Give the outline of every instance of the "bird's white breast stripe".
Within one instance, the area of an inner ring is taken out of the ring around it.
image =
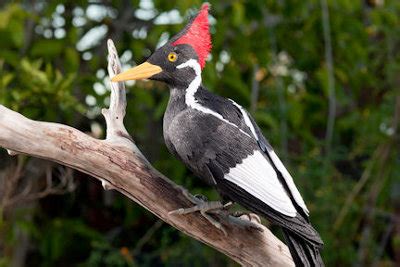
[[[291,217],[295,217],[297,212],[283,186],[280,182],[275,171],[267,160],[260,151],[257,150],[246,158],[239,164],[229,170],[229,173],[225,174],[224,178],[240,187],[250,194],[257,198],[275,210],[283,214]]]
[[[241,106],[231,99],[230,99],[233,104],[240,110],[242,114],[246,125],[248,126],[256,140],[258,141],[259,138],[258,137],[253,124],[252,123],[247,113],[243,108],[242,106]]]
[[[307,215],[309,214],[309,211],[303,199],[294,182],[292,177],[283,164],[277,155],[273,150],[272,150],[268,152],[271,157],[272,160],[276,167],[281,173],[287,184],[292,194],[294,199],[299,206],[304,210]]]
[[[244,134],[248,136],[250,135],[248,134],[242,130],[236,125],[228,120],[224,119],[222,115],[210,109],[199,104],[194,95],[198,89],[201,84],[202,79],[201,78],[201,68],[198,62],[194,59],[191,59],[185,62],[177,66],[178,70],[179,69],[187,67],[191,67],[195,72],[196,77],[194,79],[189,85],[187,89],[186,90],[185,100],[186,104],[194,109],[213,116],[224,122],[237,128]]]

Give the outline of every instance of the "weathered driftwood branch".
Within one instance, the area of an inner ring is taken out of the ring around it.
[[[199,213],[184,215],[171,215],[167,212],[183,207],[188,207],[192,205],[182,193],[184,189],[177,185],[153,168],[143,156],[130,137],[123,124],[126,102],[124,84],[112,83],[111,101],[110,108],[103,110],[107,125],[107,135],[106,140],[97,140],[69,126],[53,123],[34,121],[27,118],[20,114],[0,105],[0,146],[14,153],[22,153],[54,161],[81,171],[101,180],[106,189],[111,188],[117,190],[144,207],[169,224],[188,235],[217,249],[242,265],[255,266],[294,266],[293,262],[287,247],[266,228],[260,225],[264,231],[253,230],[244,228],[234,223],[225,216],[216,217],[221,223],[226,231],[227,235],[213,226]],[[112,76],[120,71],[120,63],[113,43],[109,40],[109,75]]]

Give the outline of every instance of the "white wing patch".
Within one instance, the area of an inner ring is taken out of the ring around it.
[[[299,206],[304,210],[307,215],[309,215],[309,211],[303,199],[294,182],[292,177],[283,164],[279,158],[273,150],[267,152],[270,154],[272,160],[276,167],[281,173],[287,184],[292,194],[294,199]]]
[[[297,212],[294,206],[280,181],[279,180],[276,173],[270,164],[260,151],[255,151],[254,154],[250,155],[242,161],[242,163],[237,165],[229,170],[229,173],[225,174],[224,178],[235,184],[263,202],[275,210],[283,214],[291,217],[295,217]]]

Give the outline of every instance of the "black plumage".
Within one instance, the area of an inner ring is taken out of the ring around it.
[[[239,203],[244,207],[267,218],[273,223],[282,227],[292,255],[298,266],[303,266],[303,258],[313,258],[316,266],[323,266],[319,253],[323,243],[319,235],[309,222],[308,217],[302,208],[292,199],[298,213],[295,217],[286,216],[273,209],[237,185],[225,179],[224,175],[232,168],[241,163],[243,159],[251,155],[257,150],[262,150],[266,158],[271,163],[267,152],[273,150],[257,126],[257,131],[261,141],[257,143],[251,135],[251,130],[246,126],[242,114],[235,105],[229,100],[213,94],[201,86],[196,96],[201,104],[221,114],[227,120],[238,126],[237,128],[214,117],[193,109],[181,103],[177,105],[178,101],[184,102],[184,96],[178,96],[186,91],[172,88],[171,96],[164,120],[164,136],[168,149],[175,155],[196,175],[215,187],[224,198]],[[305,245],[301,246],[305,242],[297,242],[306,240]],[[286,185],[286,190],[290,191]]]
[[[167,83],[170,89],[170,97],[163,121],[163,132],[166,145],[170,152],[180,160],[196,175],[210,185],[215,187],[224,199],[233,201],[281,226],[296,266],[324,266],[320,254],[323,243],[319,235],[309,222],[308,210],[290,175],[253,119],[242,107],[233,101],[211,93],[202,84],[201,74],[210,46],[207,15],[208,6],[203,6],[201,10],[184,29],[158,50],[143,64],[114,77],[112,81],[149,78]]]

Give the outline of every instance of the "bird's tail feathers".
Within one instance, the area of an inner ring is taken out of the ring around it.
[[[323,261],[321,257],[320,252],[321,246],[308,241],[301,237],[300,237],[295,233],[287,229],[283,228],[283,232],[288,246],[294,262],[295,262],[296,267],[323,267],[324,265]]]

